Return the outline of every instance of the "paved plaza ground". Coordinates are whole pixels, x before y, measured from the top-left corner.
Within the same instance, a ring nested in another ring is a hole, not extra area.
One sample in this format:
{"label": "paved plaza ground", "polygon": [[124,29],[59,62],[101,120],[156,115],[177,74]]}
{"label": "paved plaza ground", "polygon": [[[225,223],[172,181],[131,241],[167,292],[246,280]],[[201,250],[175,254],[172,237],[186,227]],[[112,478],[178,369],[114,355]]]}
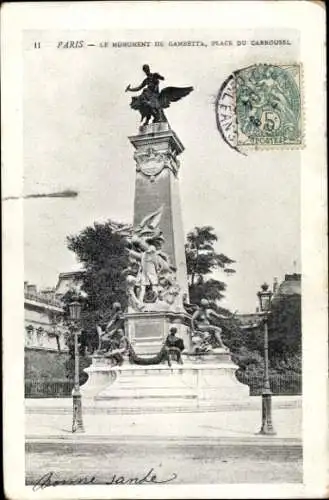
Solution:
{"label": "paved plaza ground", "polygon": [[52,470],[56,478],[62,479],[76,477],[80,474],[95,476],[95,484],[105,484],[112,481],[114,474],[125,478],[142,477],[152,468],[160,481],[178,475],[172,482],[178,484],[199,483],[293,483],[302,482],[301,410],[301,398],[273,397],[273,420],[277,434],[273,436],[257,436],[261,421],[261,399],[254,397],[249,408],[204,412],[129,414],[124,415],[101,412],[94,414],[86,408],[84,414],[85,434],[71,434],[72,415],[69,409],[72,402],[65,400],[60,413],[59,400],[27,400],[26,427],[26,479],[29,484],[34,483],[44,474]]}

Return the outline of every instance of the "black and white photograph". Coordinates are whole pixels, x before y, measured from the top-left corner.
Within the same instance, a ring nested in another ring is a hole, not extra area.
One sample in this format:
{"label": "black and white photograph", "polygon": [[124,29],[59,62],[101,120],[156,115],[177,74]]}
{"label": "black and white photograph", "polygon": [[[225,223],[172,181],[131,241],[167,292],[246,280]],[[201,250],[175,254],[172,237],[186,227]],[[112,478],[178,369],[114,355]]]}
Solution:
{"label": "black and white photograph", "polygon": [[[7,447],[8,498],[216,498],[256,498],[325,496],[326,403],[325,396],[326,373],[325,210],[324,178],[325,168],[324,67],[316,80],[311,69],[312,55],[304,50],[311,30],[304,27],[305,16],[290,2],[284,2],[297,15],[287,23],[283,3],[250,2],[120,2],[83,3],[101,22],[90,22],[82,4],[65,3],[48,3],[48,17],[44,28],[40,22],[47,6],[26,5],[27,18],[15,47],[21,58],[18,72],[20,113],[7,97],[18,129],[4,128],[3,190],[5,291],[4,354],[5,407],[10,392],[14,392],[11,414],[16,422],[18,453]],[[320,53],[324,36],[323,7],[309,8],[311,28],[320,20],[313,63],[325,65]],[[238,28],[224,8],[246,11],[246,19]],[[20,472],[16,491],[11,477],[15,455]],[[13,435],[13,423],[5,408],[5,428]],[[4,71],[4,92],[14,92]],[[4,67],[14,73],[3,48]],[[201,21],[200,12],[211,22],[207,28]],[[15,43],[6,29],[8,46]],[[309,446],[321,442],[316,454]],[[309,130],[317,121],[318,135]]]}

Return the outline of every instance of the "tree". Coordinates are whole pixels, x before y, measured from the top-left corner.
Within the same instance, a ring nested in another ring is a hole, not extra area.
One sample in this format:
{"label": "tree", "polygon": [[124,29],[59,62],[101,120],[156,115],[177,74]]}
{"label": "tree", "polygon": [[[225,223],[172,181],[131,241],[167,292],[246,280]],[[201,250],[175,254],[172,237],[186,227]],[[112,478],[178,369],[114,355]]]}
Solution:
{"label": "tree", "polygon": [[68,248],[75,253],[79,261],[83,264],[85,271],[83,275],[83,282],[81,288],[87,295],[87,299],[83,301],[82,316],[83,329],[88,332],[95,331],[95,324],[98,322],[104,322],[108,319],[112,306],[114,302],[120,302],[123,308],[126,306],[125,278],[123,272],[128,265],[128,256],[126,250],[125,238],[116,231],[113,231],[113,226],[119,228],[124,225],[109,221],[105,223],[96,223],[92,226],[85,228],[82,232],[75,236],[68,236]]}
{"label": "tree", "polygon": [[[91,358],[86,356],[80,356],[79,361],[79,377],[80,385],[82,385],[87,381],[88,377],[87,373],[85,372],[85,368],[89,367],[91,363]],[[67,379],[71,380],[74,381],[75,367],[74,353],[65,361],[65,371]]]}
{"label": "tree", "polygon": [[185,246],[186,259],[190,298],[191,302],[195,303],[199,303],[202,298],[206,298],[215,303],[222,298],[226,287],[225,283],[208,276],[214,271],[218,269],[228,269],[227,266],[235,262],[222,253],[217,253],[214,246],[218,239],[217,235],[214,232],[214,228],[210,226],[204,226],[202,227],[195,227],[193,231],[189,232],[187,236],[187,242]]}
{"label": "tree", "polygon": [[[270,357],[273,367],[277,365],[282,368],[283,365],[292,367],[297,371],[301,369],[301,355],[302,339],[301,316],[301,296],[297,294],[284,296],[273,303],[272,310],[269,320],[269,351]],[[292,363],[292,358],[295,361]]]}
{"label": "tree", "polygon": [[[269,362],[270,374],[301,373],[301,296],[296,294],[295,295],[285,296],[278,299],[273,302],[268,322],[269,350]],[[226,343],[232,350],[235,355],[234,360],[239,365],[240,369],[250,374],[255,373],[261,374],[263,369],[263,362],[259,362],[263,359],[264,353],[264,326],[262,321],[257,327],[247,332],[243,330],[239,331],[231,330]]]}

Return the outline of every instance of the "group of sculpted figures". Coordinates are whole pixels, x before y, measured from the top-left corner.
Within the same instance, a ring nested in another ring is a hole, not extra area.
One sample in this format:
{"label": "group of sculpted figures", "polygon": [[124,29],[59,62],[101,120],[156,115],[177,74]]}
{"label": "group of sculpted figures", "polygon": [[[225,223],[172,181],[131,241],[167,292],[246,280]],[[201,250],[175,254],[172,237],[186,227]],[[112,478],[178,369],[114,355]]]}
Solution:
{"label": "group of sculpted figures", "polygon": [[120,233],[125,237],[129,261],[128,267],[124,271],[126,279],[126,289],[128,301],[128,311],[133,312],[161,310],[176,310],[183,309],[181,292],[180,287],[177,282],[175,267],[171,265],[168,255],[163,251],[162,246],[164,242],[164,238],[159,226],[160,221],[162,214],[162,206],[158,210],[145,217],[136,228],[123,227],[119,228],[113,227],[113,231]]}
{"label": "group of sculpted figures", "polygon": [[130,229],[127,233],[127,228],[114,230],[119,232],[126,231],[127,250],[129,257],[129,267],[125,270],[128,304],[128,312],[145,311],[161,311],[165,310],[187,312],[191,317],[191,328],[195,335],[195,342],[198,346],[198,352],[205,352],[211,349],[224,348],[221,336],[221,328],[213,324],[214,320],[220,322],[227,317],[218,314],[210,308],[209,303],[206,299],[202,299],[199,307],[188,303],[186,299],[187,294],[182,292],[181,288],[177,282],[176,269],[171,265],[169,257],[162,249],[164,239],[159,226],[162,213],[162,206],[157,211],[144,218],[136,228]]}
{"label": "group of sculpted figures", "polygon": [[118,365],[122,364],[127,355],[130,362],[141,365],[152,364],[157,364],[165,360],[167,361],[170,367],[172,358],[182,365],[181,353],[185,348],[184,343],[181,338],[176,337],[177,330],[174,326],[170,328],[170,332],[166,339],[164,344],[158,354],[152,358],[146,359],[140,358],[135,352],[132,346],[124,333],[124,317],[122,308],[120,303],[117,302],[113,304],[111,317],[104,330],[100,325],[96,326],[98,334],[99,343],[96,353],[102,355],[110,359],[113,364]]}
{"label": "group of sculpted figures", "polygon": [[[169,367],[172,359],[183,365],[181,353],[185,348],[183,340],[176,336],[177,330],[176,326],[171,327],[168,335],[159,353],[155,356],[146,360],[136,355],[132,346],[124,333],[124,314],[120,303],[114,303],[111,318],[103,330],[101,326],[97,324],[97,329],[99,341],[97,354],[102,355],[110,359],[114,365],[121,365],[127,355],[130,362],[141,365],[152,364],[157,364],[167,360]],[[195,354],[214,353],[219,350],[227,350],[223,343],[221,336],[222,329],[212,323],[213,319],[220,320],[224,318],[211,309],[208,300],[202,298],[200,306],[185,303],[189,313],[192,307],[194,311],[191,320],[192,339]]]}

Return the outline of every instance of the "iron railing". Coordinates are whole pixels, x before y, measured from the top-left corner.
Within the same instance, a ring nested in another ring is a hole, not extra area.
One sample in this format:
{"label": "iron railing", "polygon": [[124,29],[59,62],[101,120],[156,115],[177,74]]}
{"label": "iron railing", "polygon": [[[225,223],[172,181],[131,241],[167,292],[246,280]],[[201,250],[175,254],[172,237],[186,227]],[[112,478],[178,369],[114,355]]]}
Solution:
{"label": "iron railing", "polygon": [[41,380],[25,379],[25,398],[57,398],[70,397],[72,393],[74,382],[73,380],[65,379]]}
{"label": "iron railing", "polygon": [[[275,395],[302,395],[302,375],[294,373],[284,373],[282,374],[272,374],[269,376],[269,380],[272,393]],[[246,374],[238,371],[236,375],[237,378],[240,382],[249,386],[250,394],[252,396],[261,395],[264,383],[264,379],[262,375],[254,375]]]}
{"label": "iron railing", "polygon": [[[72,389],[74,384],[73,380],[65,379],[39,380],[27,379],[25,382],[25,398],[42,398],[71,397]],[[269,379],[271,389],[274,395],[298,395],[302,394],[302,376],[294,373],[282,374],[270,375]],[[258,375],[249,375],[238,371],[236,375],[238,380],[242,383],[249,386],[250,395],[253,396],[261,395],[263,386],[263,377]]]}

